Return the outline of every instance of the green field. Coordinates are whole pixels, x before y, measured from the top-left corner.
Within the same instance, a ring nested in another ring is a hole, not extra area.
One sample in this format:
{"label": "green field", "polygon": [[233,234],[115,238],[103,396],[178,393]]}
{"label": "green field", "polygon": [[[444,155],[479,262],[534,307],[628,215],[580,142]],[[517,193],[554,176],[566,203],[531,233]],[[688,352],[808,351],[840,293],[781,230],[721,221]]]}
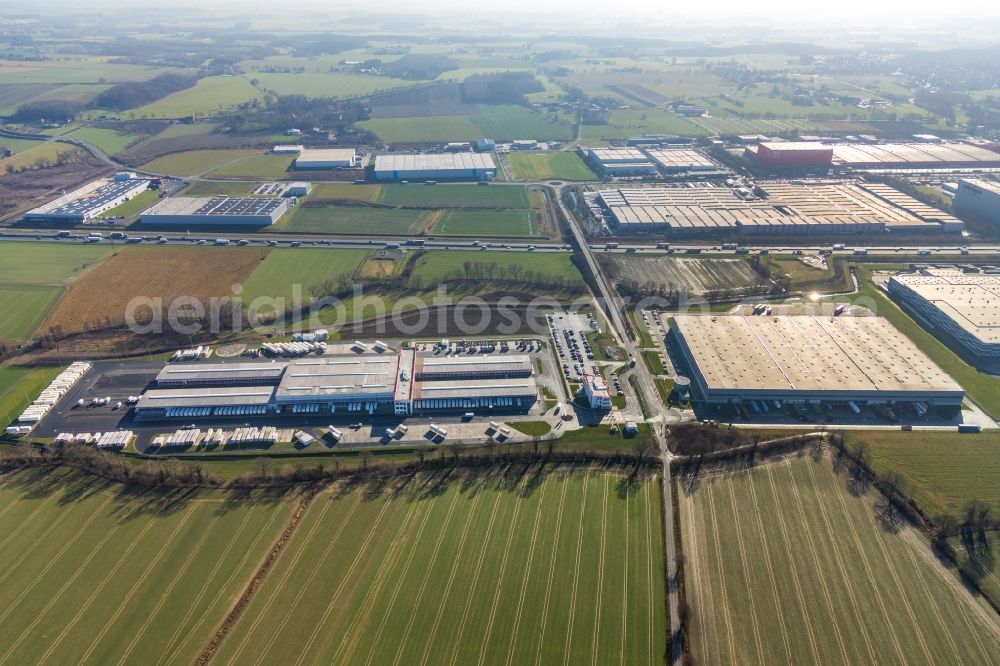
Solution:
{"label": "green field", "polygon": [[114,155],[124,150],[131,144],[139,140],[140,136],[131,132],[100,128],[88,127],[82,127],[60,136],[64,138],[74,139],[84,141],[94,145],[110,155]]}
{"label": "green field", "polygon": [[48,367],[32,368],[20,366],[1,366],[0,371],[0,414],[4,419],[3,423],[5,427],[17,417],[63,369],[62,367]]}
{"label": "green field", "polygon": [[34,168],[40,159],[51,164],[55,163],[60,155],[70,154],[82,157],[86,155],[83,149],[69,144],[56,141],[37,142],[38,143],[21,151],[8,158],[0,159],[0,173],[5,173],[8,168],[19,170]]}
{"label": "green field", "polygon": [[470,209],[453,209],[444,212],[432,229],[433,233],[445,235],[469,235],[518,237],[535,237],[540,235],[534,211],[514,209],[484,210]]}
{"label": "green field", "polygon": [[995,512],[1000,514],[1000,434],[995,429],[978,434],[963,434],[952,432],[852,431],[847,434],[848,445],[856,446],[859,441],[867,444],[871,462],[876,470],[882,472],[894,470],[902,474],[906,481],[904,492],[912,497],[931,518],[946,513],[960,518],[964,506],[972,499],[989,503]]}
{"label": "green field", "polygon": [[43,470],[14,473],[0,479],[0,566],[0,618],[0,663],[69,663],[80,664],[147,663],[155,657],[167,663],[191,662],[259,564],[261,559],[289,517],[293,503],[251,494],[233,498],[221,493],[161,493],[132,489],[64,472]]}
{"label": "green field", "polygon": [[211,171],[233,162],[254,156],[262,156],[259,150],[249,149],[208,149],[200,150],[183,151],[162,156],[142,165],[142,169],[154,172],[183,177],[197,175]]}
{"label": "green field", "polygon": [[365,258],[371,253],[367,250],[294,248],[271,249],[266,257],[245,282],[241,297],[247,306],[258,297],[283,298],[290,305],[294,295],[299,292],[305,300],[309,298],[309,288],[334,279],[345,273],[353,274]]}
{"label": "green field", "polygon": [[414,277],[420,276],[423,285],[433,285],[442,282],[457,271],[463,271],[463,264],[467,261],[475,263],[496,263],[500,266],[508,268],[512,265],[518,265],[525,271],[532,271],[546,275],[556,276],[576,284],[582,284],[583,280],[579,271],[572,262],[569,253],[545,253],[539,254],[528,252],[444,250],[440,251],[429,251],[417,260],[413,273]]}
{"label": "green field", "polygon": [[64,287],[76,273],[94,264],[111,252],[108,248],[91,246],[82,247],[57,245],[46,243],[2,243],[0,247],[0,314],[0,338],[18,342],[28,339],[62,295]]}
{"label": "green field", "polygon": [[199,80],[195,86],[172,94],[148,105],[136,109],[126,114],[139,118],[180,118],[188,116],[209,116],[223,109],[260,98],[260,91],[254,88],[246,78],[233,76],[211,76]]}
{"label": "green field", "polygon": [[284,177],[295,156],[277,155],[255,155],[223,166],[209,173],[208,177],[227,178],[244,178],[279,179]]}
{"label": "green field", "polygon": [[502,185],[483,186],[472,184],[405,185],[399,184],[382,185],[379,202],[387,205],[446,208],[525,208],[529,206],[527,191],[523,186],[510,186]]}
{"label": "green field", "polygon": [[320,496],[315,500],[285,552],[218,653],[218,663],[262,662],[351,664],[586,663],[660,664],[665,645],[659,486],[653,481],[639,482],[630,493],[620,494],[623,478],[612,474],[555,474],[536,469],[514,469],[505,475],[458,472]]}
{"label": "green field", "polygon": [[339,183],[322,183],[315,185],[310,197],[314,199],[339,199],[363,201],[369,203],[378,203],[382,190],[382,185]]}
{"label": "green field", "polygon": [[527,137],[542,140],[566,140],[571,138],[572,128],[567,124],[555,122],[528,108],[514,105],[479,105],[479,114],[450,116],[431,116],[373,119],[357,124],[373,132],[386,143],[415,142],[470,141],[483,137],[490,137],[500,141],[512,140]]}
{"label": "green field", "polygon": [[334,205],[322,207],[300,207],[294,210],[290,219],[284,227],[284,231],[296,233],[318,233],[363,235],[370,234],[405,235],[418,233],[424,226],[426,217],[432,213],[423,210]]}
{"label": "green field", "polygon": [[583,125],[581,131],[582,139],[624,139],[645,134],[672,134],[691,137],[706,136],[709,132],[689,120],[660,109],[630,109],[613,111],[608,114],[608,125]]}
{"label": "green field", "polygon": [[312,98],[319,97],[327,97],[342,98],[359,96],[417,85],[418,82],[388,77],[332,72],[326,72],[321,74],[299,73],[290,74],[283,73],[257,72],[250,75],[250,79],[256,79],[258,88],[275,92],[279,95],[305,95]]}
{"label": "green field", "polygon": [[525,152],[511,153],[507,156],[514,178],[531,181],[548,180],[555,179],[572,181],[581,180],[597,180],[597,176],[580,158],[575,152],[551,151],[552,152],[529,153]]}
{"label": "green field", "polygon": [[687,566],[687,595],[692,608],[691,650],[700,663],[1000,663],[1000,623],[992,610],[964,588],[953,573],[944,569],[922,536],[907,526],[897,532],[884,529],[875,514],[878,499],[872,490],[859,498],[847,491],[846,479],[833,475],[829,461],[805,458],[769,463],[750,472],[701,478],[692,494],[681,498],[682,528]]}

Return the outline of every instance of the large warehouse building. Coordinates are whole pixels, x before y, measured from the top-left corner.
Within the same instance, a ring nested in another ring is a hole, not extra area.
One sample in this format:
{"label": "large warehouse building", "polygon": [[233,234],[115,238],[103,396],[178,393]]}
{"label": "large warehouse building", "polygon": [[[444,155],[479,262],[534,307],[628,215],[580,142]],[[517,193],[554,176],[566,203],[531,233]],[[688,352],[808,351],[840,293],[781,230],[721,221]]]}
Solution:
{"label": "large warehouse building", "polygon": [[1000,223],[1000,183],[983,179],[959,179],[954,201],[955,210],[961,213],[970,213],[983,219]]}
{"label": "large warehouse building", "polygon": [[379,155],[375,157],[374,178],[381,181],[396,180],[493,180],[496,176],[496,165],[490,153],[461,153],[388,155]]}
{"label": "large warehouse building", "polygon": [[713,405],[739,405],[750,400],[798,404],[861,405],[871,404],[918,403],[925,409],[932,406],[960,407],[965,393],[959,385],[884,318],[870,317],[789,315],[785,316],[677,315],[669,333],[690,374],[695,399]]}
{"label": "large warehouse building", "polygon": [[753,154],[759,164],[766,166],[776,168],[830,167],[833,159],[833,147],[816,142],[769,142],[758,144]]}
{"label": "large warehouse building", "polygon": [[523,355],[496,357],[457,357],[419,356],[412,349],[398,352],[334,354],[284,361],[167,365],[158,375],[153,387],[143,393],[136,407],[137,418],[148,420],[253,414],[259,415],[341,413],[375,414],[380,413],[403,415],[452,410],[480,409],[520,412],[528,411],[538,399],[531,358]]}
{"label": "large warehouse building", "polygon": [[720,171],[724,169],[712,160],[697,150],[689,148],[668,148],[664,149],[649,149],[644,152],[657,164],[660,170],[666,174],[672,174],[690,172],[699,172]]}
{"label": "large warehouse building", "polygon": [[25,219],[59,221],[77,224],[86,223],[148,189],[150,180],[138,178],[128,172],[122,172],[111,178],[99,179],[87,184],[25,214]]}
{"label": "large warehouse building", "polygon": [[894,143],[878,144],[856,143],[825,144],[817,142],[776,142],[760,142],[746,149],[746,156],[765,166],[777,168],[828,167],[871,170],[925,169],[967,169],[1000,167],[1000,154],[983,147],[957,142],[925,143]]}
{"label": "large warehouse building", "polygon": [[586,153],[587,161],[601,174],[607,176],[645,176],[657,174],[657,168],[644,152],[636,148],[589,148]]}
{"label": "large warehouse building", "polygon": [[338,149],[304,149],[300,151],[298,156],[294,161],[293,165],[295,169],[328,169],[355,168],[359,166],[359,157],[354,148]]}
{"label": "large warehouse building", "polygon": [[668,232],[686,234],[733,232],[749,234],[802,234],[908,232],[960,232],[964,226],[961,221],[886,185],[876,183],[814,181],[793,183],[784,182],[758,183],[757,194],[726,187],[708,186],[667,186],[624,188],[600,191],[598,199],[621,233]]}
{"label": "large warehouse building", "polygon": [[888,292],[911,316],[944,341],[971,364],[989,372],[1000,372],[1000,275],[967,272],[957,269],[927,269],[918,273],[902,274],[891,277],[888,284]]}
{"label": "large warehouse building", "polygon": [[140,221],[144,224],[198,226],[212,225],[217,226],[267,226],[276,222],[288,209],[288,201],[280,198],[237,198],[224,196],[210,197],[172,197],[164,199],[141,214]]}

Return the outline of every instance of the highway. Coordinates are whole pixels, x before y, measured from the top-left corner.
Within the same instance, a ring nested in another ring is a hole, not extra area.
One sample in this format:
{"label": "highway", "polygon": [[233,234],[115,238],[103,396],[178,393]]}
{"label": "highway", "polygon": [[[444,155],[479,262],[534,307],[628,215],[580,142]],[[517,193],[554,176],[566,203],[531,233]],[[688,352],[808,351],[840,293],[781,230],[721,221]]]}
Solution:
{"label": "highway", "polygon": [[[93,231],[103,234],[104,242],[126,243],[195,244],[215,244],[217,239],[227,239],[230,246],[238,246],[239,241],[246,240],[248,245],[297,246],[320,246],[334,248],[383,247],[387,244],[396,244],[408,248],[546,252],[567,253],[574,251],[570,245],[549,240],[527,241],[510,241],[401,237],[359,238],[340,236],[255,232],[233,232],[207,229],[177,231],[137,231],[133,228],[125,231],[129,239],[111,239],[108,228],[94,225]],[[829,253],[835,256],[893,255],[908,256],[932,256],[936,255],[982,257],[1000,254],[1000,245],[980,245],[856,246],[831,251],[830,245],[794,246],[768,246],[764,244],[744,249],[724,248],[720,245],[670,243],[669,249],[652,244],[615,243],[613,248],[604,243],[587,243],[580,230],[573,224],[574,237],[581,248],[587,247],[588,264],[596,253],[616,254],[736,256],[763,252],[780,255]],[[0,241],[37,241],[67,243],[85,243],[90,230],[76,229],[62,237],[51,229],[6,228],[0,231]],[[864,248],[864,252],[856,252],[856,248]]]}

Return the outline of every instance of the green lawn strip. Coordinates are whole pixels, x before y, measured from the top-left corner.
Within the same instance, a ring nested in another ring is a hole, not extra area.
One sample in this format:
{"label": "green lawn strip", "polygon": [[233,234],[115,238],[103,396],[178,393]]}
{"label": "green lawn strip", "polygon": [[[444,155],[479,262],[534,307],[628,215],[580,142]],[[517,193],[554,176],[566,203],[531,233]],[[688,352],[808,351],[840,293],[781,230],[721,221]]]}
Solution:
{"label": "green lawn strip", "polygon": [[645,363],[650,372],[656,375],[661,375],[665,373],[665,371],[658,351],[649,350],[641,352]]}
{"label": "green lawn strip", "polygon": [[129,218],[135,216],[159,200],[161,193],[156,190],[149,190],[147,189],[116,207],[105,212],[101,217],[108,218],[116,217]]}
{"label": "green lawn strip", "polygon": [[4,427],[18,417],[63,369],[61,366],[32,368],[28,367],[7,365],[0,367],[0,414],[4,419]]}
{"label": "green lawn strip", "polygon": [[310,195],[311,199],[335,199],[356,200],[375,204],[380,199],[383,185],[340,183],[321,183],[315,185]]}
{"label": "green lawn strip", "polygon": [[523,434],[530,436],[543,436],[547,434],[551,431],[551,425],[546,421],[517,421],[507,423],[507,425]]}
{"label": "green lawn strip", "polygon": [[645,348],[651,348],[656,346],[645,320],[642,315],[641,311],[633,311],[633,318],[635,322],[635,329],[639,338],[640,345]]}

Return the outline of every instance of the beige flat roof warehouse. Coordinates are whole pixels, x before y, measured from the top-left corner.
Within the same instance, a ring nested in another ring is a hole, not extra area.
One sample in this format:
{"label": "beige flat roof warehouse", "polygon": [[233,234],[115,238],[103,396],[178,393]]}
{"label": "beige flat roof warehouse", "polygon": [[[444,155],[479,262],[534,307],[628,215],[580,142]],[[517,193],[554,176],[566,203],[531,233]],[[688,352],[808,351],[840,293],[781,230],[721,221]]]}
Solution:
{"label": "beige flat roof warehouse", "polygon": [[878,399],[883,396],[899,399],[918,399],[922,396],[961,400],[963,389],[907,338],[883,318],[874,317],[698,315],[679,315],[674,318],[674,329],[709,400],[715,398],[764,397],[790,399],[797,394],[817,399]]}

